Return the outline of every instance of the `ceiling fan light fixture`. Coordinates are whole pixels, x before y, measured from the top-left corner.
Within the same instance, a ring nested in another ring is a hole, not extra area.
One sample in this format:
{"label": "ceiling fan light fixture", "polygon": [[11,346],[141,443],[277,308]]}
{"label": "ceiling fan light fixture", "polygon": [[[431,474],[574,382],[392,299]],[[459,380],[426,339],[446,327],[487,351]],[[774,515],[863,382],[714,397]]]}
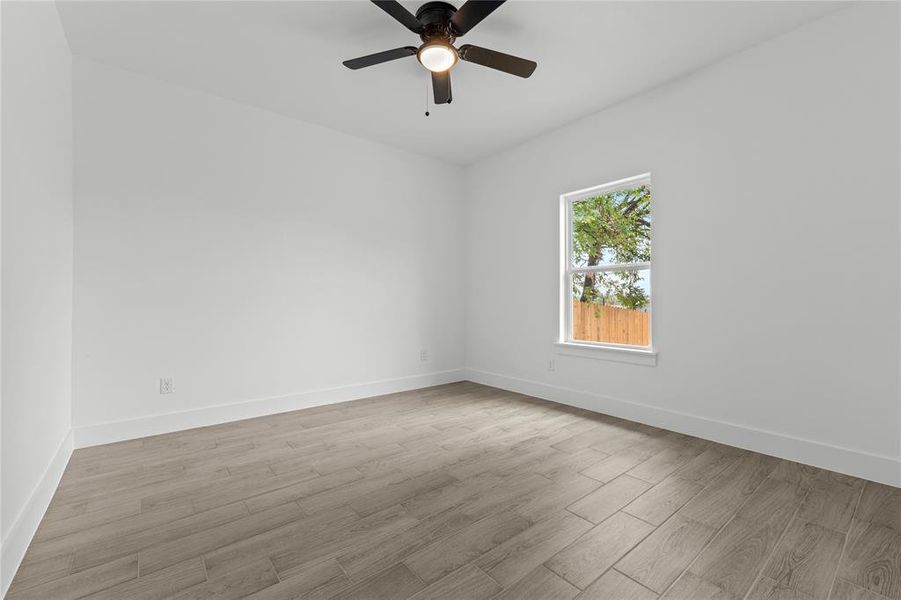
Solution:
{"label": "ceiling fan light fixture", "polygon": [[369,67],[416,55],[419,63],[430,71],[431,85],[436,105],[452,103],[451,70],[458,61],[472,63],[524,78],[530,77],[537,67],[537,63],[515,56],[468,44],[456,48],[453,44],[507,0],[466,0],[459,9],[444,1],[434,0],[427,1],[413,14],[397,0],[372,0],[373,3],[411,32],[418,35],[422,42],[420,46],[404,46],[344,61],[344,66],[353,70]]}
{"label": "ceiling fan light fixture", "polygon": [[438,73],[447,71],[456,64],[458,58],[456,50],[451,46],[447,44],[439,42],[429,42],[420,47],[417,53],[417,57],[420,63],[427,69],[432,72]]}

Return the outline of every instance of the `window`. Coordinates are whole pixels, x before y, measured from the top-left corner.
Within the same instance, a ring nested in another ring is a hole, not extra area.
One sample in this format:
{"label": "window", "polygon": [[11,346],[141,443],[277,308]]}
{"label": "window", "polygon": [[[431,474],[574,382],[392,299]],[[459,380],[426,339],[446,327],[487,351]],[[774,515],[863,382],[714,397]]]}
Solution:
{"label": "window", "polygon": [[651,186],[650,173],[561,196],[562,249],[561,342],[646,351],[651,350]]}

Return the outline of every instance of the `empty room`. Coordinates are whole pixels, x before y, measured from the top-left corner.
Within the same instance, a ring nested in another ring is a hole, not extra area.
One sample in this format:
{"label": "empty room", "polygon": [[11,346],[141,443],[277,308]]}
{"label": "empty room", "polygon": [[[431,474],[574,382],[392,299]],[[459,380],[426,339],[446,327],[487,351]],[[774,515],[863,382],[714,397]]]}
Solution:
{"label": "empty room", "polygon": [[901,3],[869,1],[274,0],[0,0],[0,600],[901,600]]}

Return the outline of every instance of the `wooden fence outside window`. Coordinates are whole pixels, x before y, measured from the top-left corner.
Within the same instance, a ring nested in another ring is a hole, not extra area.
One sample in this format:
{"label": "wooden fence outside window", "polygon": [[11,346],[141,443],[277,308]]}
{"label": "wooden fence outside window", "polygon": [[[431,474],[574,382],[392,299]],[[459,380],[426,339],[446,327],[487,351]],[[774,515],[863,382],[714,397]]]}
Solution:
{"label": "wooden fence outside window", "polygon": [[574,299],[572,313],[573,339],[579,341],[588,341],[643,346],[648,346],[650,341],[650,313],[625,308],[582,302]]}

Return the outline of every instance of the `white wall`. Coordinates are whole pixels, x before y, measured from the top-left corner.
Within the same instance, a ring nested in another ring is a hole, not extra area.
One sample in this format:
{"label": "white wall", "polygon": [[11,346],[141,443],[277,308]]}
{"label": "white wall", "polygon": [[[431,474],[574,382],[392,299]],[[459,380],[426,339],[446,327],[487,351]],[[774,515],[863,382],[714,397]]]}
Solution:
{"label": "white wall", "polygon": [[[75,62],[75,285],[74,422],[78,444],[94,443],[335,400],[459,379],[463,362],[461,170],[388,147],[78,58]],[[160,396],[158,379],[173,375],[177,393]],[[428,350],[428,361],[420,361],[420,349]],[[279,400],[225,406],[285,396]]]}
{"label": "white wall", "polygon": [[2,514],[0,520],[3,542],[1,592],[5,591],[55,487],[70,450],[73,233],[72,210],[72,60],[54,4],[47,2],[2,2],[2,182],[2,349],[2,467]]}
{"label": "white wall", "polygon": [[[901,484],[899,413],[899,21],[897,4],[870,4],[849,8],[474,166],[469,173],[466,224],[466,361],[473,379],[879,479]],[[654,189],[653,274],[656,368],[553,354],[552,343],[557,336],[559,194],[651,171]],[[556,358],[556,372],[546,370],[550,358]]]}

